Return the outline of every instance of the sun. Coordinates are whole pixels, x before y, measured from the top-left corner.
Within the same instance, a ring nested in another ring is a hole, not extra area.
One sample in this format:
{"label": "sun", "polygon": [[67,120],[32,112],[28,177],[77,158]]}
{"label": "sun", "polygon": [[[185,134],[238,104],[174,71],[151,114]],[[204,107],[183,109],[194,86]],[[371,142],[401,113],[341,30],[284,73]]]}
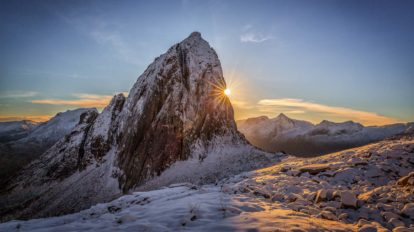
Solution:
{"label": "sun", "polygon": [[227,88],[224,90],[224,94],[228,96],[232,95],[231,94],[231,90]]}

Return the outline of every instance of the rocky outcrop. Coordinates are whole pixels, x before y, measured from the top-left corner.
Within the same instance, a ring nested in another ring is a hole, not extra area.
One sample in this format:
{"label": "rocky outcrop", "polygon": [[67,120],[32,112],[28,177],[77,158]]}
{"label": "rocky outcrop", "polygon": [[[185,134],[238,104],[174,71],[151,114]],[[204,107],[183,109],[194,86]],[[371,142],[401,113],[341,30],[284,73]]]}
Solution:
{"label": "rocky outcrop", "polygon": [[120,116],[120,128],[118,136],[120,147],[118,159],[119,166],[123,172],[120,178],[120,184],[125,192],[155,174],[159,175],[164,169],[176,161],[189,159],[190,155],[197,156],[201,160],[206,154],[207,148],[214,137],[221,136],[228,136],[236,142],[245,142],[241,135],[237,132],[231,105],[227,97],[223,93],[225,85],[220,63],[216,53],[201,37],[200,33],[196,32],[182,42],[170,48],[167,53],[157,58],[140,77],[130,93],[123,111]]}
{"label": "rocky outcrop", "polygon": [[278,161],[278,155],[266,153],[251,146],[237,130],[230,101],[223,93],[225,84],[219,59],[215,52],[198,32],[194,32],[186,39],[170,48],[166,53],[155,59],[138,79],[132,88],[127,98],[120,94],[115,96],[110,103],[100,114],[94,113],[82,115],[79,125],[67,136],[42,155],[40,159],[30,164],[12,181],[1,188],[0,207],[0,215],[4,221],[14,218],[30,218],[64,214],[81,210],[97,203],[111,200],[120,195],[138,187],[147,188],[157,188],[171,183],[182,182],[202,183],[211,182],[235,173],[269,165]]}
{"label": "rocky outcrop", "polygon": [[[26,121],[6,123],[0,123],[0,137],[4,134],[8,134],[12,137],[18,138],[16,140],[4,141],[6,142],[0,141],[0,185],[2,185],[18,171],[33,160],[37,158],[54,145],[60,139],[71,132],[78,123],[80,115],[89,111],[95,111],[97,114],[97,110],[93,108],[79,108],[81,109],[70,110],[56,114],[56,115],[46,122],[34,124]],[[18,127],[13,130],[17,125]]]}

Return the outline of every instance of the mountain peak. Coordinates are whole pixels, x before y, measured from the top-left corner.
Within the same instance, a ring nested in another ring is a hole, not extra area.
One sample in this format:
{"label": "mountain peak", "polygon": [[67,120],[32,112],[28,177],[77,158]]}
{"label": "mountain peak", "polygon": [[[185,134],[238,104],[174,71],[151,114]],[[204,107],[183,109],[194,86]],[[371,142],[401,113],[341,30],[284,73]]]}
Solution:
{"label": "mountain peak", "polygon": [[195,31],[191,33],[188,38],[202,38],[201,35],[201,33],[197,31]]}
{"label": "mountain peak", "polygon": [[282,119],[291,119],[283,113],[281,113],[275,118]]}

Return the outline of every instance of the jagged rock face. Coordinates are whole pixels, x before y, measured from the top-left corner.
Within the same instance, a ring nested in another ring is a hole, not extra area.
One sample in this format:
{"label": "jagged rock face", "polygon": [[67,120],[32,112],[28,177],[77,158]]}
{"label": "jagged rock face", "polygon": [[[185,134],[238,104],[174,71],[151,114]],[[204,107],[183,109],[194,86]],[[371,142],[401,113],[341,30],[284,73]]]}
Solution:
{"label": "jagged rock face", "polygon": [[225,85],[220,63],[216,53],[201,37],[200,33],[192,33],[188,38],[172,47],[164,54],[157,58],[138,79],[126,99],[122,94],[115,96],[107,107],[99,114],[90,113],[82,116],[79,124],[66,138],[61,140],[34,162],[25,168],[13,181],[0,188],[0,216],[3,221],[18,217],[23,219],[65,214],[81,210],[100,202],[109,201],[154,179],[146,188],[156,188],[181,181],[191,181],[199,183],[211,182],[223,177],[243,171],[265,166],[278,161],[276,155],[263,152],[251,146],[237,130],[233,115],[233,110],[228,98],[223,93]]}
{"label": "jagged rock face", "polygon": [[[80,115],[85,112],[98,110],[91,108],[79,108],[81,109],[70,110],[56,114],[57,115],[45,122],[36,124],[26,121],[6,123],[0,123],[0,137],[5,134],[9,134],[9,139],[16,138],[15,140],[5,141],[7,142],[0,141],[0,185],[2,185],[22,168],[40,156],[50,148],[58,141],[73,130],[78,123]],[[16,126],[18,127],[16,131]]]}
{"label": "jagged rock face", "polygon": [[[240,139],[233,117],[233,110],[228,100],[223,93],[225,85],[220,63],[216,53],[201,37],[200,33],[193,33],[190,37],[172,47],[164,54],[156,59],[139,78],[130,93],[120,118],[121,126],[118,136],[119,142],[119,152],[118,161],[123,174],[120,178],[120,183],[125,191],[141,183],[153,174],[159,174],[167,167],[178,160],[186,160],[194,150],[196,142],[203,148],[207,147],[210,140],[215,136],[230,134],[236,139]],[[201,159],[204,154],[192,154],[199,155]]]}

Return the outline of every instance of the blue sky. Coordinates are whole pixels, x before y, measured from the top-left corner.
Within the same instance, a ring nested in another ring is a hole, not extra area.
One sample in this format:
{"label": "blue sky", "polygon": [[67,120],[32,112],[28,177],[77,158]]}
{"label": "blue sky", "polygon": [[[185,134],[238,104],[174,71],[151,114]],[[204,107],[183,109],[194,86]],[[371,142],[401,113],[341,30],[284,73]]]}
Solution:
{"label": "blue sky", "polygon": [[193,31],[199,31],[217,52],[221,60],[225,77],[232,91],[231,99],[238,119],[261,115],[275,116],[284,111],[288,116],[317,122],[323,119],[337,121],[354,120],[369,125],[414,120],[414,13],[414,2],[410,1],[326,1],[0,1],[0,120],[27,118],[37,120],[49,117],[60,111],[86,106],[102,108],[113,94],[119,92],[128,92],[137,78],[154,59],[175,43],[181,41]]}

